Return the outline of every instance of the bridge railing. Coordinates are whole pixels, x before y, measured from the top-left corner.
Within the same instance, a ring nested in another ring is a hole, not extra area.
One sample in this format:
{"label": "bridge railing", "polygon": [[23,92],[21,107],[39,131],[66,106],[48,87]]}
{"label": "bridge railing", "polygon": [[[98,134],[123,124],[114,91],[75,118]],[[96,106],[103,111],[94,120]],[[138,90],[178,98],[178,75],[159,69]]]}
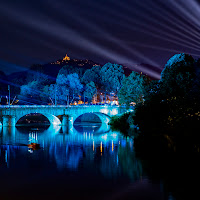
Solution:
{"label": "bridge railing", "polygon": [[117,105],[112,105],[106,104],[104,105],[9,105],[11,106],[7,105],[0,105],[0,108],[33,108],[31,107],[35,108],[40,107],[46,108],[55,107],[63,108],[70,107],[120,107]]}

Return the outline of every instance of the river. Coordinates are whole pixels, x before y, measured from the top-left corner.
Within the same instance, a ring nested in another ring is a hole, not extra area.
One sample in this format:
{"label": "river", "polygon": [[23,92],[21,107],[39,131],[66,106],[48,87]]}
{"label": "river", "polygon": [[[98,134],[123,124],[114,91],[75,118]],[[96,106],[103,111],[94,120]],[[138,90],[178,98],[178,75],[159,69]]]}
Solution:
{"label": "river", "polygon": [[[1,129],[0,140],[0,175],[1,179],[0,183],[1,199],[54,199],[58,198],[73,199],[141,199],[151,199],[155,200],[159,199],[174,199],[170,191],[165,189],[165,185],[162,179],[150,176],[144,169],[144,161],[136,157],[134,146],[134,140],[128,137],[124,137],[121,133],[110,131],[98,131],[100,126],[94,124],[84,125],[80,124],[67,132],[60,127],[46,126],[32,126],[12,128],[5,128]],[[36,143],[40,144],[40,148],[35,150],[27,147],[31,143]]]}

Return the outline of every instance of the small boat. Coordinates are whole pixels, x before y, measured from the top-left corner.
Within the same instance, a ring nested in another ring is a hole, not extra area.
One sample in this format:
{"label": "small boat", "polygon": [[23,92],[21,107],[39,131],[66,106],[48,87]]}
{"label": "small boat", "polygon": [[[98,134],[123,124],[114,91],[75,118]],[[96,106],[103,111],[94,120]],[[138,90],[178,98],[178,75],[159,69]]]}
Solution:
{"label": "small boat", "polygon": [[28,145],[27,144],[28,148],[35,150],[40,149],[40,144],[34,143],[29,144]]}

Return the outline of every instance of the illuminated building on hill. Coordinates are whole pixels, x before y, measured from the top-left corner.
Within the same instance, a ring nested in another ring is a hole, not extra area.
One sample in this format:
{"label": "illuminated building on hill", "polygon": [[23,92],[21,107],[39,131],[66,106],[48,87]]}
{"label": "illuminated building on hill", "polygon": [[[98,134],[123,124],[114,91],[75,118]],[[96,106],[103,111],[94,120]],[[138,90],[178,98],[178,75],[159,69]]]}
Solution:
{"label": "illuminated building on hill", "polygon": [[70,59],[69,55],[68,57],[67,55],[67,53],[63,59],[65,61],[69,61]]}

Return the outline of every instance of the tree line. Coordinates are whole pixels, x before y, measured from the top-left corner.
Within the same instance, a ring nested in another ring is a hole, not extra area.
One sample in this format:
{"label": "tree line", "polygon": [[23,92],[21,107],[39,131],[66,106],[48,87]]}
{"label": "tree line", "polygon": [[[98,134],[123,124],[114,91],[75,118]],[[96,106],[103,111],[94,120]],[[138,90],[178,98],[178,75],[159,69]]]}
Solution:
{"label": "tree line", "polygon": [[[30,70],[24,74],[19,78],[13,79],[11,82],[11,93],[12,99],[16,96],[16,101],[13,103],[22,104],[52,104],[68,105],[78,101],[90,103],[95,99],[95,102],[103,102],[105,103],[108,99],[112,101],[113,99],[117,100],[119,99],[121,104],[127,104],[130,98],[127,98],[126,94],[122,91],[130,90],[131,94],[137,92],[136,96],[143,96],[142,95],[141,88],[137,87],[139,83],[140,87],[147,82],[148,78],[136,72],[132,72],[129,76],[125,76],[124,69],[122,65],[110,63],[107,63],[103,66],[95,65],[90,69],[86,69],[78,67],[67,65],[62,67],[57,75],[56,79],[47,75],[43,70],[42,65],[35,65],[31,66]],[[4,97],[9,92],[5,89],[10,82],[7,79],[7,82],[4,86]],[[137,101],[137,97],[133,99]],[[133,89],[135,86],[136,90]],[[8,101],[3,103],[6,104]]]}

